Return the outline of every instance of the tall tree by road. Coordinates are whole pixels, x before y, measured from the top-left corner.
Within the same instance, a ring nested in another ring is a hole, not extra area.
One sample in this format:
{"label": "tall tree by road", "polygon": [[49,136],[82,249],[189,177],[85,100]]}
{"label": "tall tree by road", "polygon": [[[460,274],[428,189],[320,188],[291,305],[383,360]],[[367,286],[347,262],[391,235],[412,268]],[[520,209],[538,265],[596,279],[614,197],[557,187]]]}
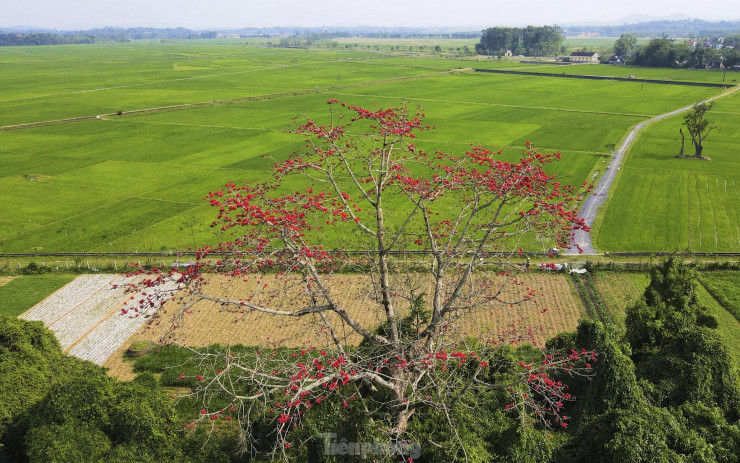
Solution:
{"label": "tall tree by road", "polygon": [[695,150],[694,158],[702,158],[703,144],[710,132],[719,126],[711,121],[704,118],[706,113],[712,108],[713,102],[707,103],[698,103],[688,112],[684,116],[684,124],[691,137]]}

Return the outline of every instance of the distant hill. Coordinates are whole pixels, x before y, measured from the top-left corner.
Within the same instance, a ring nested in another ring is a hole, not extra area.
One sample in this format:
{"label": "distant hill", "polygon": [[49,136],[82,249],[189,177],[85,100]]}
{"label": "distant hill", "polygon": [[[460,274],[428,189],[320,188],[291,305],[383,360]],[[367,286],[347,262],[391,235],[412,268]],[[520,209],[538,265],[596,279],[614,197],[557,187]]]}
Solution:
{"label": "distant hill", "polygon": [[[665,34],[671,37],[699,37],[713,35],[727,35],[740,33],[740,20],[714,22],[697,19],[682,19],[676,20],[664,19],[641,22],[624,23],[620,25],[572,25],[563,28],[567,36],[590,35],[595,35],[611,37],[617,37],[625,33],[629,33],[639,37],[658,37]],[[622,19],[624,20],[638,20],[646,16],[633,15]]]}
{"label": "distant hill", "polygon": [[[328,38],[345,37],[430,37],[453,38],[479,38],[483,29],[497,25],[488,23],[480,28],[442,27],[327,26],[311,27],[283,26],[201,30],[178,28],[130,27],[129,28],[109,27],[70,31],[53,30],[34,27],[10,27],[0,28],[0,33],[8,34],[13,33],[51,33],[57,35],[89,35],[98,39],[117,40],[140,39],[177,39],[214,38],[222,34],[238,34],[243,37],[303,36],[310,35]],[[697,19],[691,19],[680,13],[659,18],[645,15],[631,15],[618,19],[566,25],[560,24],[567,36],[577,36],[581,35],[617,37],[624,33],[629,33],[639,37],[658,37],[664,34],[673,37],[683,37],[740,34],[740,20],[718,21],[708,21]]]}

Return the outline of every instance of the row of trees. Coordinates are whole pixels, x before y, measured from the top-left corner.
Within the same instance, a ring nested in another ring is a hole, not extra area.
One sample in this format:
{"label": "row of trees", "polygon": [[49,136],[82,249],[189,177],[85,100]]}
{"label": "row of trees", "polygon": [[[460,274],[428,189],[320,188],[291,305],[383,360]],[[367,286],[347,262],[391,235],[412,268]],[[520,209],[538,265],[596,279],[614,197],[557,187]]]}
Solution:
{"label": "row of trees", "polygon": [[46,33],[31,33],[25,34],[9,33],[7,34],[0,34],[0,46],[20,46],[43,45],[76,44],[87,44],[96,42],[94,35],[70,34],[65,35]]}
{"label": "row of trees", "polygon": [[514,54],[521,54],[529,56],[545,56],[554,55],[560,52],[564,37],[562,29],[558,26],[528,26],[524,28],[496,27],[483,30],[480,41],[476,46],[476,53],[484,55],[504,55],[508,49]]}
{"label": "row of trees", "polygon": [[654,67],[684,67],[701,69],[711,67],[718,67],[720,63],[727,67],[740,64],[740,48],[722,48],[697,46],[693,48],[686,42],[665,37],[651,39],[646,45],[637,46],[637,40],[632,34],[623,34],[615,43],[613,50],[614,54],[626,60],[627,64],[633,64]]}

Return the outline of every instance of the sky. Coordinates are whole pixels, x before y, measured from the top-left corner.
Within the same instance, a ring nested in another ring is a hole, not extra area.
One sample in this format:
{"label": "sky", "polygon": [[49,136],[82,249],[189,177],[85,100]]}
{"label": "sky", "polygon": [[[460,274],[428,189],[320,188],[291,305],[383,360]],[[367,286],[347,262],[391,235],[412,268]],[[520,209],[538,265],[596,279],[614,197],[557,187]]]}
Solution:
{"label": "sky", "polygon": [[182,27],[198,29],[286,26],[350,26],[423,27],[469,27],[475,29],[500,25],[512,25],[575,24],[587,22],[612,22],[633,14],[663,17],[678,14],[707,20],[740,19],[740,1],[734,0],[511,0],[284,0],[0,0],[0,27],[31,26],[63,30],[69,30],[108,26],[127,27],[139,26],[158,27]]}

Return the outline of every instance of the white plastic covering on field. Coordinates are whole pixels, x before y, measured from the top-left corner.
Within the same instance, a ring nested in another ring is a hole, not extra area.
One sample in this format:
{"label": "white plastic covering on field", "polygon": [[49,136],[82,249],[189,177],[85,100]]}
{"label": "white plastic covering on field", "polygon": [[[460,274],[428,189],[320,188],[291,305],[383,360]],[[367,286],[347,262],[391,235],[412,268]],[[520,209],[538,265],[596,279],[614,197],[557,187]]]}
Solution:
{"label": "white plastic covering on field", "polygon": [[[129,296],[125,292],[125,285],[139,281],[142,277],[127,277],[120,275],[93,274],[80,276],[23,314],[20,318],[43,321],[46,327],[53,331],[65,351],[80,358],[101,365],[158,310],[159,304],[145,312],[136,312],[132,310],[124,313],[120,310]],[[169,283],[159,289],[172,290],[176,288],[176,283]]]}

